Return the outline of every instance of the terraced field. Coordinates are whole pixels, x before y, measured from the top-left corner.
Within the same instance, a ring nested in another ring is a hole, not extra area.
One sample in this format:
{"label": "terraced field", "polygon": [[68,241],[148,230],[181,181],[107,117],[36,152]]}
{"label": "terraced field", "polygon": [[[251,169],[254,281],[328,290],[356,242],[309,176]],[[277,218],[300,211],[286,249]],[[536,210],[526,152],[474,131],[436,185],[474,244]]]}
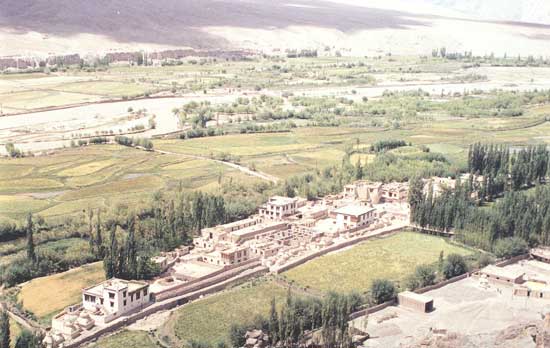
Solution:
{"label": "terraced field", "polygon": [[0,218],[19,220],[28,212],[38,213],[46,218],[76,214],[89,207],[94,208],[131,201],[139,201],[147,198],[156,190],[173,187],[180,182],[188,189],[206,188],[211,189],[215,188],[220,176],[237,180],[244,178],[244,174],[226,166],[207,160],[195,159],[183,156],[175,156],[158,154],[115,145],[105,145],[80,148],[70,148],[58,151],[53,155],[46,157],[11,159],[0,159]]}

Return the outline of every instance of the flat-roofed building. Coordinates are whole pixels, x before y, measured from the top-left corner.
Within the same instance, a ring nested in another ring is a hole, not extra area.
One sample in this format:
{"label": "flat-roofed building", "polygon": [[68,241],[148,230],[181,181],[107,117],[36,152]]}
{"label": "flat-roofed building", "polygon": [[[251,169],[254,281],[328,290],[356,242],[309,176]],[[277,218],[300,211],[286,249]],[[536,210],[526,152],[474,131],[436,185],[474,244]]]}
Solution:
{"label": "flat-roofed building", "polygon": [[401,183],[393,182],[391,183],[382,185],[381,190],[381,199],[383,202],[394,203],[398,202],[401,203],[407,202],[408,196],[409,187],[408,183]]}
{"label": "flat-roofed building", "polygon": [[527,297],[545,299],[550,299],[550,287],[547,282],[533,279],[525,282],[522,284],[515,284],[513,292],[514,296]]}
{"label": "flat-roofed building", "polygon": [[297,209],[302,201],[305,205],[305,201],[297,197],[292,198],[288,197],[278,196],[273,196],[263,205],[259,209],[259,214],[264,218],[274,220],[280,220],[287,216],[295,214]]}
{"label": "flat-roofed building", "polygon": [[550,263],[550,249],[548,248],[534,248],[530,250],[530,255],[536,260],[547,263]]}
{"label": "flat-roofed building", "polygon": [[266,234],[271,234],[283,230],[287,230],[289,227],[289,223],[282,221],[270,221],[251,226],[238,230],[234,231],[230,233],[230,241],[233,243],[242,243],[259,237]]}
{"label": "flat-roofed building", "polygon": [[398,294],[398,302],[399,306],[400,306],[424,313],[433,311],[434,308],[433,303],[433,299],[427,296],[419,294],[410,291],[406,291]]}
{"label": "flat-roofed building", "polygon": [[491,283],[510,285],[518,284],[522,284],[524,281],[524,277],[525,273],[519,270],[511,269],[502,267],[498,267],[494,265],[488,265],[479,272],[481,276],[487,279]]}
{"label": "flat-roofed building", "polygon": [[220,250],[217,250],[207,254],[203,257],[203,261],[215,265],[222,266],[226,266],[237,265],[247,261],[251,259],[252,255],[249,246],[239,246]]}
{"label": "flat-roofed building", "polygon": [[331,216],[336,220],[336,226],[340,229],[350,229],[354,228],[368,225],[375,220],[375,208],[363,205],[353,204],[335,210],[331,212]]}
{"label": "flat-roofed building", "polygon": [[196,247],[204,249],[214,249],[217,244],[221,242],[226,242],[230,240],[230,236],[231,232],[236,231],[252,226],[262,223],[262,219],[258,217],[253,217],[209,228],[205,228],[201,230],[201,236],[194,238],[193,242]]}
{"label": "flat-roofed building", "polygon": [[100,313],[106,317],[105,323],[110,321],[135,309],[140,308],[150,303],[149,284],[145,282],[135,281],[129,281],[113,278],[98,285],[84,289],[82,293],[82,298],[83,308],[93,313]]}

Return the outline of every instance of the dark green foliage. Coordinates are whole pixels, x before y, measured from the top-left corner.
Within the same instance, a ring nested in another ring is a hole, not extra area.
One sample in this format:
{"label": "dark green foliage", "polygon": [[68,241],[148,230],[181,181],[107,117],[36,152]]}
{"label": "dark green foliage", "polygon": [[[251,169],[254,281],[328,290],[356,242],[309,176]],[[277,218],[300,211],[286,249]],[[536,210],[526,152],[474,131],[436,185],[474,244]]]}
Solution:
{"label": "dark green foliage", "polygon": [[529,251],[529,247],[527,243],[523,239],[516,237],[509,238],[505,238],[500,240],[497,240],[494,246],[493,251],[495,255],[499,258],[508,258],[516,256],[525,254]]}
{"label": "dark green foliage", "polygon": [[372,283],[370,290],[371,297],[376,304],[380,304],[391,300],[395,298],[397,289],[392,281],[385,279],[375,279]]}
{"label": "dark green foliage", "polygon": [[509,185],[513,190],[543,182],[548,173],[550,161],[550,152],[545,145],[533,146],[529,146],[518,151],[512,151],[508,146],[490,145],[486,145],[477,143],[470,146],[468,157],[468,167],[470,172],[486,176],[488,181],[491,180],[508,184],[506,179],[510,176],[510,181]]}
{"label": "dark green foliage", "polygon": [[435,284],[436,276],[435,270],[432,266],[428,265],[420,265],[416,267],[415,271],[412,275],[408,277],[407,282],[407,287],[410,290],[414,290]]}
{"label": "dark green foliage", "polygon": [[0,309],[0,348],[10,348],[10,329],[9,318],[8,313],[4,310]]}
{"label": "dark green foliage", "polygon": [[446,259],[443,266],[443,274],[447,280],[448,279],[461,275],[467,272],[468,268],[465,259],[461,255],[457,254],[449,254]]}
{"label": "dark green foliage", "polygon": [[244,335],[248,329],[261,329],[269,335],[272,346],[295,347],[302,342],[306,331],[320,330],[325,344],[324,347],[331,348],[346,348],[351,347],[348,326],[349,316],[363,304],[363,298],[357,294],[342,295],[335,293],[329,293],[321,300],[314,298],[294,298],[289,291],[286,301],[278,313],[273,299],[272,301],[269,320],[257,316],[251,324],[234,324],[230,331],[231,342],[234,348],[244,346]]}
{"label": "dark green foliage", "polygon": [[18,336],[15,344],[15,348],[40,348],[41,346],[40,338],[31,332],[27,330],[23,330],[19,336]]}
{"label": "dark green foliage", "polygon": [[5,146],[6,151],[10,157],[15,158],[23,157],[23,153],[18,149],[15,147],[13,143],[7,143]]}
{"label": "dark green foliage", "polygon": [[34,241],[33,237],[34,229],[32,217],[33,216],[30,212],[27,216],[27,227],[26,225],[27,233],[27,256],[28,260],[34,263],[36,262],[36,258]]}
{"label": "dark green foliage", "polygon": [[405,141],[401,140],[380,140],[371,145],[371,152],[379,152],[386,151],[400,147],[403,147],[408,145]]}
{"label": "dark green foliage", "polygon": [[89,144],[104,144],[108,142],[108,141],[107,137],[94,137],[90,139],[89,140]]}

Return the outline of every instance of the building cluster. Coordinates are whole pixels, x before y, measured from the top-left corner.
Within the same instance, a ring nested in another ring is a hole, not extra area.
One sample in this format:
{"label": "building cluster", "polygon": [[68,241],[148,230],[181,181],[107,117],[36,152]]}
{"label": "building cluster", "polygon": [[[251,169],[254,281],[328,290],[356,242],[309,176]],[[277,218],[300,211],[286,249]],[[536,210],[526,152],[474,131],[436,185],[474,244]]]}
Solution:
{"label": "building cluster", "polygon": [[327,196],[319,201],[310,201],[297,197],[272,197],[260,207],[257,214],[246,219],[215,227],[203,229],[200,237],[194,239],[194,252],[201,253],[203,262],[221,266],[231,266],[256,258],[273,271],[291,261],[328,247],[336,243],[361,236],[369,232],[392,224],[396,220],[408,220],[408,183],[391,183],[387,184],[359,181],[345,187],[341,194]]}
{"label": "building cluster", "polygon": [[112,279],[82,291],[82,305],[70,306],[52,319],[52,329],[43,341],[48,348],[57,348],[97,327],[101,328],[120,318],[139,311],[155,302],[184,295],[219,283],[237,275],[259,268],[275,272],[296,261],[321,254],[325,251],[365,237],[387,227],[404,226],[409,220],[408,183],[391,183],[387,184],[359,181],[345,187],[344,192],[313,201],[297,197],[272,196],[264,205],[260,206],[256,214],[245,219],[209,228],[202,229],[200,236],[194,239],[192,248],[184,246],[170,252],[164,252],[152,259],[162,270],[162,275],[150,283]]}
{"label": "building cluster", "polygon": [[536,267],[529,267],[527,273],[525,268],[520,265],[525,261],[521,261],[519,266],[513,265],[505,267],[501,267],[494,265],[489,265],[482,269],[474,275],[478,277],[481,286],[487,288],[491,286],[500,287],[510,287],[514,296],[541,299],[550,299],[550,249],[544,248],[535,248],[530,251],[529,259],[535,262]]}

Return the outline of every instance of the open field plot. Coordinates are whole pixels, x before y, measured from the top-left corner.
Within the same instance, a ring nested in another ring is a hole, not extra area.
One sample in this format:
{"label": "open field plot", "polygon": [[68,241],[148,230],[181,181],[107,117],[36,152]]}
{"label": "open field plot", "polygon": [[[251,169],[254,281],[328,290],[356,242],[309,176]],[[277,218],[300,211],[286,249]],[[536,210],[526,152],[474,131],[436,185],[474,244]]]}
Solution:
{"label": "open field plot", "polygon": [[247,283],[244,285],[191,303],[174,312],[162,330],[182,342],[193,340],[205,342],[213,346],[222,341],[227,342],[229,330],[232,323],[240,322],[253,319],[256,314],[268,315],[270,303],[273,297],[280,303],[286,296],[287,290],[271,281],[266,281],[262,280]]}
{"label": "open field plot", "polygon": [[325,291],[331,290],[345,292],[354,290],[359,291],[366,291],[374,279],[383,278],[399,282],[412,272],[418,264],[431,264],[437,261],[441,251],[446,255],[453,253],[458,253],[464,255],[471,254],[469,250],[450,244],[444,238],[409,232],[401,232],[391,236],[366,242],[345,250],[320,257],[288,271],[283,274],[290,280],[294,281],[303,286]]}
{"label": "open field plot", "polygon": [[101,99],[97,96],[84,94],[78,94],[52,90],[40,90],[38,91],[21,91],[3,95],[3,104],[6,108],[21,110],[29,110],[53,106],[60,106],[79,103],[92,102],[98,101]]}
{"label": "open field plot", "polygon": [[235,179],[244,178],[245,174],[219,163],[206,159],[199,159],[178,155],[164,155],[116,145],[104,145],[60,150],[50,156],[14,159],[0,159],[0,217],[20,219],[29,211],[49,217],[76,213],[88,208],[104,207],[107,203],[138,201],[146,198],[159,189],[175,187],[180,181],[185,188],[195,189],[215,183],[227,175]]}
{"label": "open field plot", "polygon": [[23,303],[24,308],[34,313],[40,319],[46,321],[66,307],[73,304],[80,303],[82,294],[81,290],[86,287],[96,284],[104,280],[104,272],[102,262],[98,262],[53,275],[34,279],[26,283],[22,284],[18,299]]}
{"label": "open field plot", "polygon": [[85,81],[59,85],[52,87],[56,90],[67,92],[73,92],[87,94],[87,93],[109,97],[116,97],[142,95],[147,92],[154,92],[155,90],[152,85],[135,83],[130,81],[100,81]]}
{"label": "open field plot", "polygon": [[152,341],[150,337],[146,332],[142,331],[131,331],[125,330],[112,335],[100,338],[97,342],[86,346],[86,347],[91,348],[157,348],[158,346]]}

